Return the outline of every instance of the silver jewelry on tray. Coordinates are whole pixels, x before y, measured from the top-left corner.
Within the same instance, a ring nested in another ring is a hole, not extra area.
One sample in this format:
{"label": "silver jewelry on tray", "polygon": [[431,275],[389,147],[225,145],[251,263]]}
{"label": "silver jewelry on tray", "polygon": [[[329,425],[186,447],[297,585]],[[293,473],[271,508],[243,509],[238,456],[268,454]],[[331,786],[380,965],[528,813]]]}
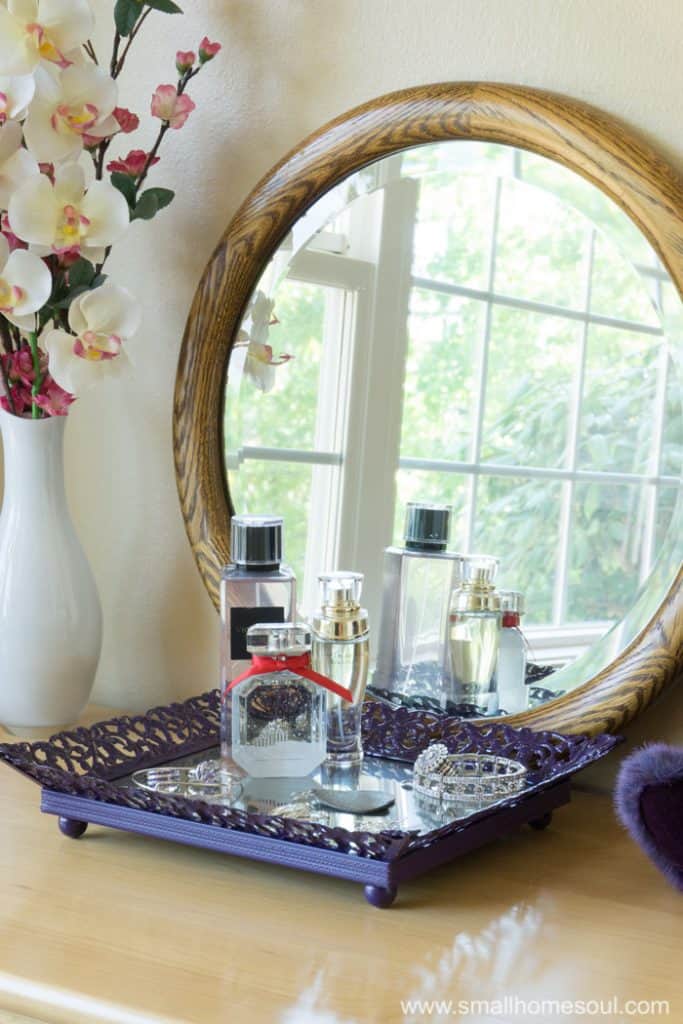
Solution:
{"label": "silver jewelry on tray", "polygon": [[433,743],[420,754],[414,763],[413,788],[416,793],[442,802],[484,798],[499,799],[520,792],[526,784],[527,768],[519,762],[499,755],[480,753],[449,754],[447,747],[441,743]]}

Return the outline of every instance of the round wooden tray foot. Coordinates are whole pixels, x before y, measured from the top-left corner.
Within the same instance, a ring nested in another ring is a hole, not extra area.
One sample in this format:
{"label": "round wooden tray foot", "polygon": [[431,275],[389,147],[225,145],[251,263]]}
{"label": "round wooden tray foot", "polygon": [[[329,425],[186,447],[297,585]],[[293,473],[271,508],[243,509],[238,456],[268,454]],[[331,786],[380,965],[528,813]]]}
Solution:
{"label": "round wooden tray foot", "polygon": [[84,822],[66,817],[60,816],[58,820],[58,825],[61,832],[66,836],[73,839],[78,839],[84,834],[87,828],[87,822]]}
{"label": "round wooden tray foot", "polygon": [[385,909],[392,905],[397,895],[397,886],[382,887],[368,884],[364,888],[364,894],[367,901],[376,908]]}
{"label": "round wooden tray foot", "polygon": [[536,830],[543,830],[551,824],[553,815],[551,811],[547,812],[539,818],[529,822],[531,827]]}

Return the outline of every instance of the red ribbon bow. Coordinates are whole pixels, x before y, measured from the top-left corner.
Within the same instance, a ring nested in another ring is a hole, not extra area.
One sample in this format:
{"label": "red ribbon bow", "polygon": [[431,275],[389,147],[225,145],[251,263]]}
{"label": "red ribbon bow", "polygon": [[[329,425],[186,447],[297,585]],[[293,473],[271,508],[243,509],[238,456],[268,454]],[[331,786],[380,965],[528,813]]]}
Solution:
{"label": "red ribbon bow", "polygon": [[253,656],[251,667],[228,684],[224,691],[223,697],[237,685],[250,677],[281,671],[285,669],[312,681],[352,704],[353,698],[350,690],[342,686],[333,680],[314,671],[311,667],[310,654],[306,653],[301,655],[290,656],[284,655],[272,657]]}

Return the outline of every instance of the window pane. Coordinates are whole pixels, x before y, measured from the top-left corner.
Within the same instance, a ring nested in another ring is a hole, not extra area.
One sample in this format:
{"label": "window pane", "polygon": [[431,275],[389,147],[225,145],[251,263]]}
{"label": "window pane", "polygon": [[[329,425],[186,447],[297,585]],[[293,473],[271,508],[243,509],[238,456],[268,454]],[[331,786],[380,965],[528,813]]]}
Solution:
{"label": "window pane", "polygon": [[570,393],[580,339],[581,325],[575,322],[502,307],[493,307],[492,316],[482,454],[482,460],[508,464],[556,467],[562,464],[567,441]]}
{"label": "window pane", "polygon": [[[229,472],[229,484],[234,506],[241,514],[251,513],[258,514],[268,513],[285,516],[285,560],[295,571],[300,585],[304,578],[304,569],[309,528],[313,472],[339,473],[338,467],[314,467],[310,465],[254,460],[241,467],[239,472]],[[311,542],[318,536],[322,545],[324,529],[320,523],[320,530],[312,531]],[[323,566],[316,564],[312,566],[312,573],[323,571]],[[317,563],[315,556],[313,551],[313,561]]]}
{"label": "window pane", "polygon": [[401,435],[401,455],[418,458],[465,460],[469,455],[473,420],[475,355],[483,329],[484,304],[421,289],[412,289],[408,329],[409,336],[404,387]]}
{"label": "window pane", "polygon": [[659,340],[650,336],[595,325],[591,325],[588,334],[585,383],[582,403],[578,463],[579,469],[636,473],[647,473],[651,457],[651,450]]}
{"label": "window pane", "polygon": [[548,193],[520,182],[508,179],[503,181],[498,226],[494,290],[498,293],[576,309],[583,308],[586,254],[589,225],[576,211]]}
{"label": "window pane", "polygon": [[631,262],[650,263],[652,251],[647,241],[622,209],[591,183],[554,161],[526,151],[521,151],[522,178],[526,181],[545,188],[578,209],[594,224],[602,229]]}
{"label": "window pane", "polygon": [[619,250],[600,233],[595,236],[591,288],[591,312],[618,319],[633,321],[659,328],[661,325],[649,293],[647,281],[637,273]]}
{"label": "window pane", "polygon": [[664,544],[666,538],[672,523],[675,508],[681,494],[680,487],[674,486],[660,486],[658,495],[656,529],[655,533],[656,541],[655,555]]}
{"label": "window pane", "polygon": [[681,477],[683,469],[683,407],[680,378],[677,367],[670,358],[668,362],[665,413],[662,441],[661,474]]}
{"label": "window pane", "polygon": [[[279,322],[270,327],[267,339],[276,359],[282,352],[294,356],[291,361],[274,369],[275,385],[267,392],[259,390],[252,380],[244,376],[234,380],[235,363],[231,362],[226,410],[226,436],[229,450],[243,446],[303,448],[314,447],[325,307],[326,288],[287,280],[277,290],[277,305],[272,312]],[[235,359],[241,354],[236,350]]]}
{"label": "window pane", "polygon": [[616,620],[627,611],[639,586],[639,572],[647,503],[647,488],[628,485],[580,483],[575,487],[568,573],[568,617],[571,621]]}
{"label": "window pane", "polygon": [[447,283],[483,289],[487,287],[492,212],[496,183],[494,178],[464,174],[455,176],[449,171],[442,175],[433,174],[421,180],[417,223],[414,228],[413,274]]}
{"label": "window pane", "polygon": [[527,611],[524,622],[530,625],[549,623],[552,619],[554,567],[558,550],[561,484],[556,481],[483,476],[478,479],[475,534],[476,550],[500,558],[498,585],[500,589],[520,590],[525,594]]}

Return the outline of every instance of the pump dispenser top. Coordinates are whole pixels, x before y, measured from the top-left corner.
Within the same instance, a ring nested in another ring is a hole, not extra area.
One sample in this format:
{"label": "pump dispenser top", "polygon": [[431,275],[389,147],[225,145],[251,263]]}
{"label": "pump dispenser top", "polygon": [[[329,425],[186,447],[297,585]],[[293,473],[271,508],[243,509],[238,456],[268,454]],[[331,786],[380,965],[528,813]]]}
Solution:
{"label": "pump dispenser top", "polygon": [[363,581],[363,574],[345,571],[339,571],[319,575],[321,607],[316,613],[312,622],[314,633],[322,638],[337,641],[352,640],[368,634],[368,612],[359,605]]}

